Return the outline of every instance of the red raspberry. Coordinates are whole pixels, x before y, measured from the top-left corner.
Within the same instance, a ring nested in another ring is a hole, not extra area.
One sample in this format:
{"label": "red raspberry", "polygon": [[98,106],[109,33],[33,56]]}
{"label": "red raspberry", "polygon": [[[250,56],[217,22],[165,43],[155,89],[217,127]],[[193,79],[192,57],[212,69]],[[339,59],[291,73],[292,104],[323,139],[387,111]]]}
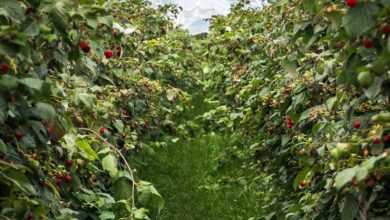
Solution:
{"label": "red raspberry", "polygon": [[104,52],[104,56],[108,59],[112,57],[113,55],[113,51],[111,50],[107,50]]}
{"label": "red raspberry", "polygon": [[350,7],[353,8],[357,6],[358,2],[358,0],[346,0],[346,4]]}
{"label": "red raspberry", "polygon": [[356,129],[360,129],[361,128],[361,124],[360,120],[356,120],[354,123],[354,128]]}
{"label": "red raspberry", "polygon": [[70,183],[72,182],[72,176],[68,174],[63,177],[63,178],[65,182]]}
{"label": "red raspberry", "polygon": [[364,38],[362,42],[364,47],[368,49],[370,49],[374,47],[374,43],[373,43],[372,39],[368,38]]}
{"label": "red raspberry", "polygon": [[390,24],[386,23],[382,25],[380,29],[381,32],[387,34],[389,34],[390,32]]}
{"label": "red raspberry", "polygon": [[381,139],[378,137],[377,137],[373,139],[373,144],[377,145],[382,143]]}
{"label": "red raspberry", "polygon": [[287,116],[286,123],[287,121],[287,126],[290,130],[293,126],[293,122],[290,116]]}
{"label": "red raspberry", "polygon": [[55,178],[55,182],[57,186],[61,186],[62,184],[62,180],[61,176],[56,176]]}
{"label": "red raspberry", "polygon": [[9,64],[5,63],[2,63],[0,68],[2,73],[5,74],[9,72],[10,68]]}
{"label": "red raspberry", "polygon": [[69,159],[65,161],[66,166],[71,167],[73,165],[73,161]]}
{"label": "red raspberry", "polygon": [[80,41],[79,46],[82,51],[86,53],[89,53],[91,48],[90,47],[88,43],[89,42],[84,41]]}
{"label": "red raspberry", "polygon": [[99,134],[102,135],[104,135],[106,131],[107,130],[103,127],[102,126],[99,130]]}

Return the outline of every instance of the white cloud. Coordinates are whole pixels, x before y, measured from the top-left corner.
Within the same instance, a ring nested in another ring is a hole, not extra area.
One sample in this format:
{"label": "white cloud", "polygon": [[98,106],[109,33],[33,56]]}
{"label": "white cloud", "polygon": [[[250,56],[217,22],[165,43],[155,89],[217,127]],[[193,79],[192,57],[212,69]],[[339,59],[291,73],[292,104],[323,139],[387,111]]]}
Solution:
{"label": "white cloud", "polygon": [[[203,20],[209,18],[213,15],[224,15],[228,13],[231,5],[236,0],[148,0],[151,1],[153,6],[156,6],[162,4],[173,3],[178,5],[182,7],[183,11],[178,15],[176,22],[186,28],[190,30],[191,33],[195,34],[205,32],[207,32],[208,28],[208,23]],[[262,0],[251,0],[251,6],[256,7],[262,5]]]}

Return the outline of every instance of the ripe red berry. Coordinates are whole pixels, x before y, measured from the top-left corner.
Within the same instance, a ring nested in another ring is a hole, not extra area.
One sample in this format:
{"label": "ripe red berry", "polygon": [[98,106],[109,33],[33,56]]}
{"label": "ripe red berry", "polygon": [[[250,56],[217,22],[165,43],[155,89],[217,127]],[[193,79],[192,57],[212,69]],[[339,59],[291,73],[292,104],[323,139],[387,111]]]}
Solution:
{"label": "ripe red berry", "polygon": [[63,177],[63,178],[65,182],[70,183],[72,182],[72,176],[68,174]]}
{"label": "ripe red berry", "polygon": [[57,186],[61,186],[62,184],[62,180],[61,176],[56,176],[55,178],[55,182]]}
{"label": "ripe red berry", "polygon": [[79,46],[82,51],[86,53],[89,53],[91,48],[90,47],[88,43],[89,42],[84,41],[80,41]]}
{"label": "ripe red berry", "polygon": [[102,135],[104,135],[106,131],[107,130],[103,127],[102,126],[99,130],[99,134]]}
{"label": "ripe red berry", "polygon": [[386,144],[390,143],[390,134],[386,134],[388,135],[385,135],[383,139],[385,143],[388,143]]}
{"label": "ripe red berry", "polygon": [[290,116],[287,116],[286,123],[287,121],[287,126],[290,130],[293,126],[294,125],[292,120]]}
{"label": "ripe red berry", "polygon": [[383,143],[382,142],[380,138],[379,137],[375,137],[377,138],[374,138],[372,143],[376,145]]}
{"label": "ripe red berry", "polygon": [[10,68],[9,64],[5,63],[1,64],[1,65],[0,69],[1,67],[1,72],[4,74],[8,73],[10,69]]}
{"label": "ripe red berry", "polygon": [[107,50],[104,52],[104,56],[108,59],[112,57],[113,55],[113,51],[111,50]]}
{"label": "ripe red berry", "polygon": [[356,129],[360,129],[361,128],[361,124],[360,120],[356,120],[354,123],[354,128]]}
{"label": "ripe red berry", "polygon": [[374,44],[372,39],[368,38],[364,38],[362,42],[363,46],[368,49],[370,49],[374,47]]}
{"label": "ripe red berry", "polygon": [[390,33],[390,24],[386,23],[384,24],[380,27],[380,31],[383,33],[388,34]]}
{"label": "ripe red berry", "polygon": [[66,166],[71,167],[73,165],[73,161],[69,159],[65,161]]}
{"label": "ripe red berry", "polygon": [[352,8],[356,6],[357,6],[358,2],[358,0],[346,0],[346,4],[350,7]]}

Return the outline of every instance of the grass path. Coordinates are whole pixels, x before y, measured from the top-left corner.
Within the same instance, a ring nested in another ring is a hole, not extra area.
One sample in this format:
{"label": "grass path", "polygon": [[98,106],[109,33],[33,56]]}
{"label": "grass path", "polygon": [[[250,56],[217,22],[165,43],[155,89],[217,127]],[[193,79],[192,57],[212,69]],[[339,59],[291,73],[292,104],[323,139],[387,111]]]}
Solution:
{"label": "grass path", "polygon": [[[155,153],[144,158],[145,165],[142,169],[142,178],[154,184],[157,189],[162,195],[165,201],[165,207],[158,219],[159,220],[246,220],[257,211],[253,207],[254,202],[253,197],[248,198],[241,195],[242,190],[239,186],[227,187],[221,187],[218,181],[221,174],[217,169],[218,165],[218,157],[222,151],[229,143],[229,138],[223,137],[217,134],[204,134],[199,130],[199,134],[195,134],[195,138],[189,138],[186,140],[181,140],[176,143],[172,143],[165,147],[155,149]],[[195,97],[194,104],[195,108],[187,112],[184,116],[184,121],[192,120],[199,115],[206,111],[207,107],[200,97]]]}

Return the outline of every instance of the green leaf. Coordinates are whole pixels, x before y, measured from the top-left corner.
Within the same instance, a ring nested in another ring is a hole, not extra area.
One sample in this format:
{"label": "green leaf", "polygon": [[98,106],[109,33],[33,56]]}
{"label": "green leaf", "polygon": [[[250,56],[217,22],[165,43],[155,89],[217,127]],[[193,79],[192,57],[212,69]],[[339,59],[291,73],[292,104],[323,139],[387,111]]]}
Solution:
{"label": "green leaf", "polygon": [[29,180],[25,175],[22,170],[8,169],[0,172],[0,175],[6,180],[10,182],[21,190],[27,193],[35,195],[36,193],[36,191],[34,187],[30,182]]}
{"label": "green leaf", "polygon": [[113,23],[113,17],[111,16],[105,16],[103,17],[99,16],[98,18],[98,22],[105,25],[109,27],[112,27]]}
{"label": "green leaf", "polygon": [[105,156],[102,161],[102,166],[104,170],[108,171],[111,177],[115,177],[117,175],[118,171],[117,164],[117,160],[115,156],[111,154]]}
{"label": "green leaf", "polygon": [[25,79],[21,79],[19,82],[27,87],[31,89],[40,91],[42,89],[43,81],[39,79],[33,78],[23,78]]}
{"label": "green leaf", "polygon": [[18,85],[17,78],[11,75],[2,75],[4,76],[0,76],[0,91],[11,91],[17,88]]}
{"label": "green leaf", "polygon": [[144,181],[140,181],[139,184],[138,188],[139,196],[138,198],[141,204],[146,206],[150,206],[155,209],[159,212],[163,209],[164,205],[164,201],[162,197],[151,183]]}
{"label": "green leaf", "polygon": [[64,34],[66,33],[67,25],[66,16],[64,11],[66,10],[63,7],[63,3],[60,1],[56,3],[52,9],[49,14],[51,19],[51,20],[58,31]]}
{"label": "green leaf", "polygon": [[380,0],[381,4],[382,4],[387,7],[390,7],[390,0]]}
{"label": "green leaf", "polygon": [[117,180],[114,183],[112,187],[112,190],[114,194],[115,199],[118,200],[127,200],[131,199],[132,195],[132,186],[130,178],[122,177]]}
{"label": "green leaf", "polygon": [[24,31],[26,35],[30,37],[34,37],[38,35],[39,35],[40,31],[39,25],[35,22],[31,22]]}
{"label": "green leaf", "polygon": [[79,139],[77,140],[76,141],[76,145],[81,151],[82,156],[87,159],[92,161],[98,159],[98,156],[96,152],[95,152],[87,141],[83,139]]}
{"label": "green leaf", "polygon": [[337,97],[333,97],[329,98],[326,102],[327,109],[331,111],[336,106],[337,102]]}
{"label": "green leaf", "polygon": [[304,0],[303,3],[304,6],[306,10],[311,11],[309,12],[315,13],[317,12],[319,7],[320,7],[319,4],[319,2],[310,0]]}
{"label": "green leaf", "polygon": [[379,9],[377,5],[373,3],[369,2],[364,2],[349,10],[347,14],[344,18],[343,21],[343,25],[346,31],[350,36],[354,37],[358,37],[362,35],[368,31],[374,28],[376,24],[375,21],[374,16],[378,11]]}
{"label": "green leaf", "polygon": [[49,104],[41,102],[37,102],[35,107],[34,110],[34,111],[42,120],[47,122],[49,121],[53,121],[56,117],[56,112],[53,106]]}
{"label": "green leaf", "polygon": [[379,155],[381,156],[371,157],[363,162],[357,169],[356,172],[356,179],[359,181],[363,181],[370,173],[375,166],[376,163],[381,160],[385,158],[384,157],[383,155]]}
{"label": "green leaf", "polygon": [[358,213],[359,208],[357,199],[352,195],[350,194],[348,194],[345,198],[343,207],[341,215],[341,219],[344,220],[354,220]]}
{"label": "green leaf", "polygon": [[6,154],[8,150],[7,147],[7,146],[1,138],[0,140],[0,152],[4,154]]}
{"label": "green leaf", "polygon": [[338,173],[335,179],[335,186],[337,189],[341,189],[343,187],[348,183],[355,177],[357,169],[357,167],[353,167],[353,168],[344,169],[344,170]]}
{"label": "green leaf", "polygon": [[76,143],[77,137],[73,134],[67,134],[63,137],[63,141],[61,142],[61,146],[67,150],[69,154],[69,155],[73,155],[73,154],[76,150]]}
{"label": "green leaf", "polygon": [[374,98],[378,95],[380,94],[383,82],[384,82],[384,79],[379,77],[376,77],[375,82],[371,84],[372,85],[368,88],[364,90],[365,95],[369,98]]}
{"label": "green leaf", "polygon": [[85,93],[78,93],[77,95],[76,93],[75,101],[77,105],[83,104],[87,109],[91,109],[93,108],[96,97],[94,95]]}
{"label": "green leaf", "polygon": [[99,219],[102,220],[115,219],[115,214],[113,212],[109,211],[104,211],[99,215]]}
{"label": "green leaf", "polygon": [[0,0],[0,15],[4,16],[9,19],[13,22],[20,23],[24,18],[24,11],[18,1],[12,0]]}
{"label": "green leaf", "polygon": [[148,210],[144,208],[139,208],[141,209],[138,209],[134,211],[134,215],[135,219],[140,220],[149,220],[151,219],[147,216]]}
{"label": "green leaf", "polygon": [[117,130],[118,132],[122,133],[124,130],[124,124],[122,120],[115,120],[114,125],[114,126]]}

